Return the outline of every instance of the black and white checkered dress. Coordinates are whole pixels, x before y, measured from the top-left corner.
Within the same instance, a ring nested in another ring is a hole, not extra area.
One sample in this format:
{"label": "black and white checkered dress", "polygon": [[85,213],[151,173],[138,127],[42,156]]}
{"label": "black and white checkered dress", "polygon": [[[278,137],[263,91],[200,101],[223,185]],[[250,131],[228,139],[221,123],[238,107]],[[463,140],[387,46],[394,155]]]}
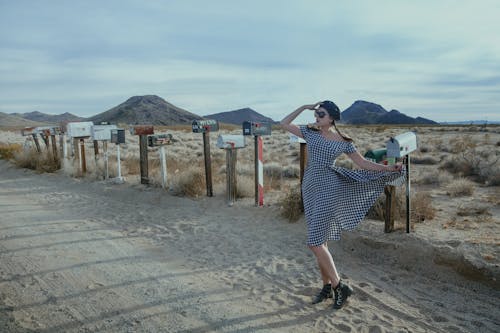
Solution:
{"label": "black and white checkered dress", "polygon": [[329,240],[339,240],[342,230],[352,230],[359,224],[384,189],[385,185],[391,184],[395,185],[404,182],[403,172],[389,172],[365,170],[353,170],[335,166],[335,159],[343,153],[352,153],[357,150],[352,142],[337,141],[325,139],[318,131],[311,130],[305,126],[300,126],[301,132],[307,144],[308,160],[302,183],[302,191],[308,234],[307,245],[318,246],[325,243]]}

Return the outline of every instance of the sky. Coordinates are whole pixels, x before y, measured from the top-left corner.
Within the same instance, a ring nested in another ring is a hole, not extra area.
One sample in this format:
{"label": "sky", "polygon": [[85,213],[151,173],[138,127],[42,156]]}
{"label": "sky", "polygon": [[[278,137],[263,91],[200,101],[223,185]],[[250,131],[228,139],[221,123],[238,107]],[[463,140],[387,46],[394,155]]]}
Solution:
{"label": "sky", "polygon": [[[84,117],[101,113],[136,95],[157,95],[177,106],[199,115],[204,115],[249,107],[266,116],[279,120],[301,105],[332,99],[343,111],[358,99],[373,102],[389,110],[395,109],[412,117],[419,116],[437,121],[500,120],[500,1],[496,0],[335,0],[254,0],[250,1],[228,0],[121,0],[77,1],[55,0],[0,0],[0,113],[21,113],[38,111],[50,114],[69,112]],[[312,114],[302,114],[297,121],[312,119]]]}

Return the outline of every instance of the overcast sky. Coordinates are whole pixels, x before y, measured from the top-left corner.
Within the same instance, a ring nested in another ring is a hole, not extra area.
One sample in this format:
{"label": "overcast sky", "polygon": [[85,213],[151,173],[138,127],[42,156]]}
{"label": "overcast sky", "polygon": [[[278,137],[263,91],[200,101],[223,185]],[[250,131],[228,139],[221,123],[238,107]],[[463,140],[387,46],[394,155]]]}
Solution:
{"label": "overcast sky", "polygon": [[6,113],[39,111],[50,114],[68,112],[81,116],[90,116],[107,110],[136,95],[154,94],[181,108],[203,115],[249,107],[278,121],[298,106],[326,99],[334,100],[343,111],[358,99],[381,104],[387,110],[396,109],[412,117],[420,116],[437,121],[449,121],[479,119],[500,120],[500,0],[377,0],[275,1],[271,0],[233,1],[147,0],[86,1],[52,0],[0,0],[0,112]]}

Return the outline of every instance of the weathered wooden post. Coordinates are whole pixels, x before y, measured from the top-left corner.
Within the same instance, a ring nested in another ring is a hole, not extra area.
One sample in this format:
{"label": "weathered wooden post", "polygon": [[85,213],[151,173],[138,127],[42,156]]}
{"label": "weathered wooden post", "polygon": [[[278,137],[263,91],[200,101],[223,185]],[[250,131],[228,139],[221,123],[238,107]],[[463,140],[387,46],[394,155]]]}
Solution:
{"label": "weathered wooden post", "polygon": [[218,121],[214,120],[194,120],[192,123],[192,129],[193,133],[203,133],[203,144],[205,171],[206,186],[207,192],[207,196],[212,197],[213,195],[212,175],[211,166],[210,143],[210,132],[219,131],[219,126]]}
{"label": "weathered wooden post", "polygon": [[34,144],[35,142],[35,147],[38,153],[40,153],[41,152],[39,144],[37,137],[37,132],[35,127],[27,127],[21,130],[22,137],[23,136],[31,136],[33,139]]}
{"label": "weathered wooden post", "polygon": [[159,147],[160,160],[162,179],[162,187],[165,188],[167,187],[167,169],[165,151],[165,145],[171,144],[172,140],[172,134],[161,134],[157,135],[148,135],[148,147]]}
{"label": "weathered wooden post", "polygon": [[244,121],[242,125],[243,129],[243,135],[250,135],[254,136],[254,141],[255,157],[254,161],[255,167],[255,206],[263,206],[264,192],[263,181],[263,142],[261,136],[264,135],[271,135],[271,124],[267,123],[261,123],[246,121]]}
{"label": "weathered wooden post", "polygon": [[153,134],[154,134],[154,129],[152,125],[136,125],[129,128],[132,135],[139,135],[140,160],[141,184],[149,184],[148,167],[148,140],[147,136]]}
{"label": "weathered wooden post", "polygon": [[96,150],[96,146],[98,146],[98,142],[101,141],[103,142],[104,164],[104,179],[108,179],[109,175],[108,159],[107,142],[111,140],[111,131],[117,129],[116,125],[112,125],[105,123],[107,124],[95,125],[92,128],[92,138],[94,143],[95,159],[97,165],[98,151],[98,147]]}
{"label": "weathered wooden post", "polygon": [[384,232],[389,233],[393,231],[394,229],[394,213],[396,205],[395,206],[396,200],[395,202],[396,197],[395,186],[389,185],[384,188],[385,196],[386,194],[385,209],[385,221]]}
{"label": "weathered wooden post", "polygon": [[236,199],[237,189],[236,171],[237,153],[237,149],[245,147],[245,141],[243,135],[219,135],[217,142],[217,147],[226,150],[226,197],[228,205],[231,207]]}
{"label": "weathered wooden post", "polygon": [[68,136],[73,139],[73,142],[76,154],[79,161],[79,170],[82,175],[86,173],[85,143],[84,139],[91,137],[91,131],[93,124],[92,122],[69,122],[67,125]]}

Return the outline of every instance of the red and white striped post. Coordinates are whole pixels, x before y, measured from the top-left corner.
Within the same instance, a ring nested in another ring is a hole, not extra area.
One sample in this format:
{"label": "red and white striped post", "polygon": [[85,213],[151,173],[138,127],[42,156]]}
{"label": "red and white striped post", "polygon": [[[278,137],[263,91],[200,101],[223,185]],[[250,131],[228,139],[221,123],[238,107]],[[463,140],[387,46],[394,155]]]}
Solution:
{"label": "red and white striped post", "polygon": [[263,165],[263,141],[261,136],[254,136],[255,140],[255,174],[258,175],[255,179],[255,206],[263,206],[264,202],[264,188]]}

